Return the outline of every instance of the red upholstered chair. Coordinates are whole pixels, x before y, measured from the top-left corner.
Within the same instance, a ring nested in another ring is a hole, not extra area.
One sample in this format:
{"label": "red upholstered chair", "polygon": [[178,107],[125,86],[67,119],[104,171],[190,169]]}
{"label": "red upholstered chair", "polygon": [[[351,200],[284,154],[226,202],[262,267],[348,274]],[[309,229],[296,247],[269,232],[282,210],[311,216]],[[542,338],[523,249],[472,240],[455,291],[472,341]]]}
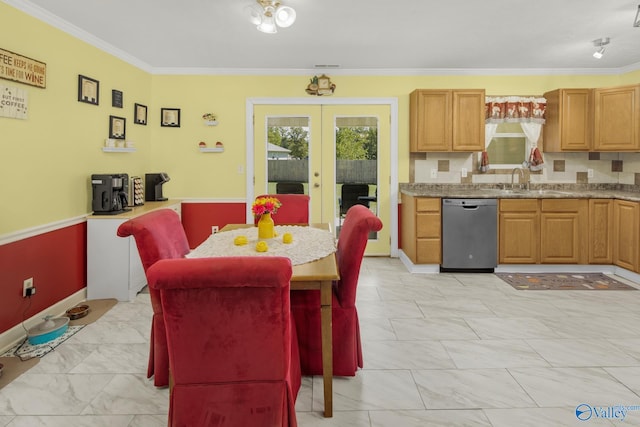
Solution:
{"label": "red upholstered chair", "polygon": [[169,426],[205,426],[228,427],[268,426],[296,426],[295,402],[300,386],[301,378],[295,325],[290,316],[290,281],[292,274],[291,260],[284,257],[225,257],[161,260],[148,270],[150,288],[160,292],[166,328],[172,379],[169,412]]}
{"label": "red upholstered chair", "polygon": [[[382,229],[383,224],[367,207],[360,205],[349,208],[340,232],[336,251],[340,280],[334,283],[332,299],[333,374],[339,376],[354,376],[357,368],[363,366],[363,362],[358,317],[355,304],[357,287],[360,269],[370,231],[378,231]],[[322,375],[321,339],[320,328],[320,300],[319,291],[292,291],[291,306],[299,338],[302,375]]]}
{"label": "red upholstered chair", "polygon": [[300,194],[272,194],[259,196],[256,198],[265,197],[273,197],[278,199],[283,204],[272,217],[276,225],[299,224],[309,224],[309,204],[310,198],[308,195]]}
{"label": "red upholstered chair", "polygon": [[[190,250],[187,238],[179,216],[176,212],[170,209],[159,209],[131,219],[120,225],[117,231],[118,236],[123,237],[133,236],[136,242],[141,261],[146,274],[149,268],[159,260],[164,259],[183,258]],[[169,364],[163,316],[159,293],[149,288],[153,314],[150,341],[150,350],[147,377],[154,376],[154,385],[160,387],[169,386]]]}

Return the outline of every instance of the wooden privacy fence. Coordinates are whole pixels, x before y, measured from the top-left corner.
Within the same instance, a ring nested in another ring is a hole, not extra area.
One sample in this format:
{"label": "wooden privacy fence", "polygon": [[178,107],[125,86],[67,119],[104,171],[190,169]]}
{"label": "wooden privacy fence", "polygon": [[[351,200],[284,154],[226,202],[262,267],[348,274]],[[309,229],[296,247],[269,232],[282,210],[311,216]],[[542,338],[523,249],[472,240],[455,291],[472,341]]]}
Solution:
{"label": "wooden privacy fence", "polygon": [[[336,160],[336,183],[358,183],[373,184],[377,183],[377,160]],[[288,159],[284,160],[268,160],[268,182],[300,182],[307,183],[309,171],[308,159]]]}

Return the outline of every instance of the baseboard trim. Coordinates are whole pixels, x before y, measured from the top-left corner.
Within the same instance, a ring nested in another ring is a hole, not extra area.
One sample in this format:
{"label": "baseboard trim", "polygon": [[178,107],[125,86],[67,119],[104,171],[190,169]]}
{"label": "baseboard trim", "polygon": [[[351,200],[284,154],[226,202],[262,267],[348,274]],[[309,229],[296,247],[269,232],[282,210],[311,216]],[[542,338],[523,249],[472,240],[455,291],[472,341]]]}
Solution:
{"label": "baseboard trim", "polygon": [[83,289],[62,300],[40,312],[23,322],[0,334],[0,354],[11,348],[26,337],[26,331],[41,322],[46,315],[62,316],[70,308],[81,302],[86,301],[86,288]]}

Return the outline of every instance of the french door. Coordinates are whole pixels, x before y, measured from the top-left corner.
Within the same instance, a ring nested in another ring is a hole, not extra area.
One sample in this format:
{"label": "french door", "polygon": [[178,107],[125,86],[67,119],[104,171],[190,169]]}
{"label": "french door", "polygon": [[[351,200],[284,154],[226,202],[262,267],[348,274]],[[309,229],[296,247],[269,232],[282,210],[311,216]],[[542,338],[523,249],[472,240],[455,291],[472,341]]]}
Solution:
{"label": "french door", "polygon": [[[272,105],[254,105],[253,114],[253,195],[272,194],[287,186],[294,188],[301,183],[305,194],[310,196],[310,222],[331,223],[338,237],[346,208],[354,203],[367,205],[382,221],[385,227],[379,232],[370,234],[367,249],[367,255],[389,255],[391,250],[390,232],[391,228],[390,165],[390,105],[334,105],[318,104]],[[350,187],[359,188],[364,192],[353,198],[343,197],[343,186],[345,191]]]}

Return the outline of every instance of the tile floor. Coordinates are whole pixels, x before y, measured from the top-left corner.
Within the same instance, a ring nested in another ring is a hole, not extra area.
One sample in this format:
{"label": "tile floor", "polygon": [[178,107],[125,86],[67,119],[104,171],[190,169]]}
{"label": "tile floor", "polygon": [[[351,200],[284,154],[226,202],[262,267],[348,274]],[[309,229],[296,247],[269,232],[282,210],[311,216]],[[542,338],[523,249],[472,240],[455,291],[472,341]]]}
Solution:
{"label": "tile floor", "polygon": [[[491,274],[457,274],[423,275],[409,274],[398,259],[365,258],[358,293],[358,306],[363,342],[365,368],[354,377],[334,379],[334,418],[324,420],[321,377],[305,377],[296,403],[298,423],[301,427],[331,426],[368,427],[468,426],[640,426],[640,291],[517,291]],[[158,390],[145,378],[151,310],[147,294],[140,294],[134,303],[120,303],[97,322],[88,326],[41,360],[37,366],[0,391],[0,426],[48,426],[165,426],[168,407],[168,390]],[[581,422],[576,416],[576,407],[583,403],[603,410],[615,405],[631,405],[624,420],[596,418]]]}

